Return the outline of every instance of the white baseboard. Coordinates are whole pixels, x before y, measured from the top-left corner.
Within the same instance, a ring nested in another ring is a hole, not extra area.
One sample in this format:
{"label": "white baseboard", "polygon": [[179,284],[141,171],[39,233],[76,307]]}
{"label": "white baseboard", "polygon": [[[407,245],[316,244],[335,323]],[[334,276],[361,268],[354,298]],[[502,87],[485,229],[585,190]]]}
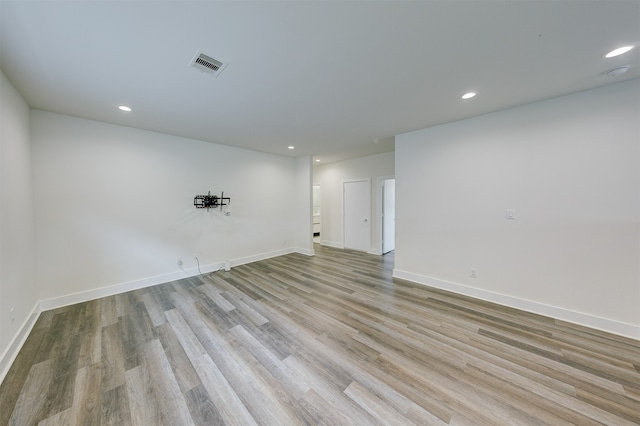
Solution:
{"label": "white baseboard", "polygon": [[259,261],[292,253],[294,253],[296,250],[292,248],[283,249],[264,253],[231,260],[231,266],[238,266]]}
{"label": "white baseboard", "polygon": [[38,308],[37,302],[36,304],[4,352],[0,357],[0,384],[2,383],[11,366],[25,342],[37,320],[41,311]]}
{"label": "white baseboard", "polygon": [[544,304],[497,293],[460,284],[446,281],[405,271],[394,269],[393,277],[436,288],[464,295],[533,313],[580,325],[633,339],[640,340],[640,326],[630,324],[573,311],[563,308]]}
{"label": "white baseboard", "polygon": [[[206,265],[201,265],[199,270],[196,268],[182,269],[178,271],[146,278],[113,285],[70,294],[40,301],[39,306],[39,311],[44,311],[99,298],[148,287],[169,282],[216,271],[224,269],[225,263],[223,261]],[[237,266],[294,252],[293,248],[289,248],[230,260],[231,267]]]}
{"label": "white baseboard", "polygon": [[344,249],[344,247],[343,243],[321,240],[321,245],[340,249]]}
{"label": "white baseboard", "polygon": [[[32,329],[41,312],[86,301],[165,283],[224,269],[225,261],[205,265],[201,265],[200,270],[196,268],[184,269],[169,273],[85,291],[65,295],[39,301],[34,307],[30,314],[0,358],[0,384],[6,375]],[[237,266],[296,252],[312,256],[315,252],[307,250],[288,248],[235,259],[230,261],[231,267]]]}
{"label": "white baseboard", "polygon": [[[326,246],[339,249],[345,249],[345,247],[343,243],[321,240],[320,244],[324,246]],[[381,254],[378,249],[374,248],[371,248],[367,251],[361,251],[368,254],[379,255]]]}
{"label": "white baseboard", "polygon": [[312,249],[296,248],[295,252],[298,253],[308,256],[313,256],[315,255],[315,251]]}
{"label": "white baseboard", "polygon": [[[1,383],[24,343],[32,328],[41,312],[57,308],[130,291],[194,276],[224,269],[225,261],[200,266],[202,267],[198,268],[183,269],[178,271],[90,290],[65,295],[39,301],[35,306],[27,319],[0,358],[0,383]],[[235,259],[230,261],[231,267],[237,266],[296,252],[312,256],[315,252],[307,250],[288,248]]]}
{"label": "white baseboard", "polygon": [[[113,285],[84,291],[65,295],[40,301],[39,305],[40,311],[44,311],[109,296],[129,291],[143,288],[194,276],[199,274],[198,268],[190,268],[175,272],[155,276]],[[204,273],[214,271],[224,267],[224,262],[213,265],[204,265],[199,269]]]}

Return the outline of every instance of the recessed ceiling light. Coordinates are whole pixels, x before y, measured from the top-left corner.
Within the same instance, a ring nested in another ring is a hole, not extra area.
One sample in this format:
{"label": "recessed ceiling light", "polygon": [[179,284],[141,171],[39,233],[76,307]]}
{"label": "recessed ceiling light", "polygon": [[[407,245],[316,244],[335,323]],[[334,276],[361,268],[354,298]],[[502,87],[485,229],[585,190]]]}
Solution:
{"label": "recessed ceiling light", "polygon": [[118,105],[118,109],[120,109],[122,111],[126,112],[130,112],[133,110],[129,107],[124,105],[120,105],[119,107]]}
{"label": "recessed ceiling light", "polygon": [[295,147],[293,146],[288,146],[288,149],[291,150],[295,149]]}
{"label": "recessed ceiling light", "polygon": [[617,77],[622,75],[626,73],[630,67],[630,65],[625,65],[612,69],[605,74],[611,77]]}
{"label": "recessed ceiling light", "polygon": [[461,96],[461,98],[465,100],[470,99],[476,96],[478,94],[475,92],[468,92]]}
{"label": "recessed ceiling light", "polygon": [[318,159],[315,159],[315,162],[319,162],[322,160]]}
{"label": "recessed ceiling light", "polygon": [[626,46],[615,49],[611,51],[605,55],[605,58],[610,58],[614,57],[619,56],[629,51],[635,47],[631,45],[632,46]]}

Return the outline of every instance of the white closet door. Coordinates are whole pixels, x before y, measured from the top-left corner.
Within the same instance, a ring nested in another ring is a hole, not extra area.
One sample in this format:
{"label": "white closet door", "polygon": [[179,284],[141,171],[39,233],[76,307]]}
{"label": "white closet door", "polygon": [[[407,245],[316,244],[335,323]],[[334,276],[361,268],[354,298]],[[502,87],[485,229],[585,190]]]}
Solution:
{"label": "white closet door", "polygon": [[370,214],[371,210],[370,199],[370,180],[361,180],[359,181],[344,182],[344,200],[343,204],[344,212],[344,247],[367,252],[370,250]]}

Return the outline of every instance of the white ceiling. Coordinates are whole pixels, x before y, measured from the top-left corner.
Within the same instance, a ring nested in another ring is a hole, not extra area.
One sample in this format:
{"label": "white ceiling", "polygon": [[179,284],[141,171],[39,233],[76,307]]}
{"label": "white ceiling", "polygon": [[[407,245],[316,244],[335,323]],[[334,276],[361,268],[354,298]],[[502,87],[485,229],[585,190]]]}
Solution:
{"label": "white ceiling", "polygon": [[[640,1],[359,1],[259,1],[0,1],[0,67],[32,108],[293,157],[315,155],[325,162],[393,150],[393,135],[493,111],[639,77],[639,47],[617,58],[604,59],[605,52],[622,45],[640,43]],[[188,66],[197,50],[229,64],[217,78]],[[632,66],[626,74],[612,79],[604,72],[626,63]],[[480,94],[465,102],[459,96],[472,89]],[[123,113],[115,108],[122,103],[133,107],[133,113]]]}

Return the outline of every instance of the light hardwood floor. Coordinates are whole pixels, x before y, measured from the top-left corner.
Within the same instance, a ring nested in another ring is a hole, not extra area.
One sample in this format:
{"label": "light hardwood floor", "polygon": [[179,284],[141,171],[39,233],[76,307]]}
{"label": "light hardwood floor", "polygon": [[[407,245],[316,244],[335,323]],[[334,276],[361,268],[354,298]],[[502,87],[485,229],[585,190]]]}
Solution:
{"label": "light hardwood floor", "polygon": [[107,424],[123,425],[252,424],[281,425],[313,424],[332,425],[539,425],[619,425],[640,424],[640,342],[390,278],[394,259],[316,246],[316,257],[293,254],[238,267],[206,277],[196,277],[95,300],[42,313],[0,389],[0,424],[24,425]]}

